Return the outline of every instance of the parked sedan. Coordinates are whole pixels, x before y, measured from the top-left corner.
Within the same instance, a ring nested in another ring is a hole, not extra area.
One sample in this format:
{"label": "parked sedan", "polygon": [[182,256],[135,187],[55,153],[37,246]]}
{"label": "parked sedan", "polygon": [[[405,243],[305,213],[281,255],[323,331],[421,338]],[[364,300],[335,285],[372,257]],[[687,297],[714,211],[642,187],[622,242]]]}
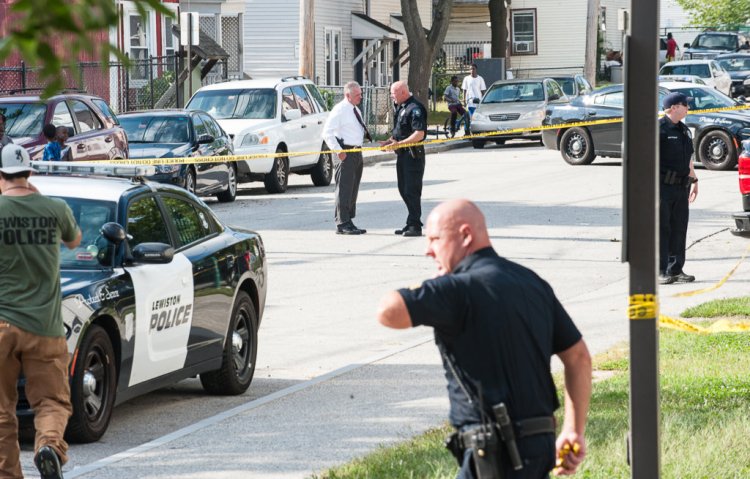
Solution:
{"label": "parked sedan", "polygon": [[750,53],[734,53],[717,56],[715,59],[730,75],[732,80],[732,96],[750,96]]}
{"label": "parked sedan", "polygon": [[[202,111],[174,110],[156,110],[121,115],[120,119],[129,139],[131,158],[166,159],[171,158],[233,155],[233,149],[231,139],[211,116]],[[220,202],[230,202],[235,200],[237,189],[237,178],[236,163],[218,163],[170,164],[157,165],[156,175],[149,177],[150,180],[178,185],[193,193],[204,196],[216,195]]]}
{"label": "parked sedan", "polygon": [[488,139],[502,145],[508,139],[520,138],[534,140],[539,140],[541,136],[540,131],[533,129],[541,127],[547,109],[551,106],[557,104],[566,104],[568,99],[559,84],[550,78],[543,79],[513,80],[501,80],[492,84],[485,94],[474,113],[471,120],[471,134],[478,134],[524,128],[532,128],[531,130],[510,134],[497,134],[472,139],[473,148],[482,148]]}
{"label": "parked sedan", "polygon": [[[560,150],[564,160],[571,165],[583,165],[592,163],[597,155],[607,157],[621,157],[622,141],[622,122],[566,128],[567,123],[623,117],[624,94],[622,85],[615,85],[597,90],[588,95],[577,98],[568,105],[560,105],[549,109],[544,125],[560,125],[558,129],[542,130],[543,143],[547,148]],[[743,106],[742,104],[706,86],[688,83],[664,82],[659,85],[659,106],[664,97],[671,92],[681,92],[689,97],[689,113],[684,121],[692,132],[697,161],[710,170],[730,170],[737,164],[737,148],[741,141],[750,139],[750,110],[740,110],[703,113],[698,110]]]}
{"label": "parked sedan", "polygon": [[728,96],[731,96],[732,88],[732,79],[729,73],[718,63],[714,60],[685,60],[666,63],[659,71],[659,75],[695,75],[700,77],[704,80],[706,84],[714,88]]}
{"label": "parked sedan", "polygon": [[41,160],[47,140],[42,132],[44,125],[51,123],[58,127],[63,126],[68,128],[69,137],[66,143],[69,147],[74,161],[110,160],[128,158],[128,144],[126,134],[120,126],[118,119],[104,99],[91,95],[73,93],[56,95],[45,100],[32,95],[0,97],[0,112],[6,116],[6,134],[16,143],[27,149],[33,160]]}

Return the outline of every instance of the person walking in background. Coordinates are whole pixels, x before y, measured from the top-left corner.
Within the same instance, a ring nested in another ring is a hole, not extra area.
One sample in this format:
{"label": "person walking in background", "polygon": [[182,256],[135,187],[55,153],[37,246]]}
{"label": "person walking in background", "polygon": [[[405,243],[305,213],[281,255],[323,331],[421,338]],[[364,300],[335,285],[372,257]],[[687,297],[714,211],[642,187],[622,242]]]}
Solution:
{"label": "person walking in background", "polygon": [[61,150],[59,142],[57,140],[57,129],[54,124],[48,123],[43,128],[43,133],[48,142],[44,147],[42,161],[61,161]]}
{"label": "person walking in background", "polygon": [[472,63],[470,75],[467,75],[463,80],[461,87],[464,93],[464,98],[468,110],[471,116],[476,108],[476,104],[473,99],[481,100],[487,88],[483,78],[477,74],[477,66]]}
{"label": "person walking in background", "polygon": [[659,205],[659,283],[663,285],[674,283],[685,283],[694,281],[696,277],[684,273],[683,268],[686,258],[686,237],[689,219],[689,206],[698,196],[698,182],[693,163],[693,143],[690,129],[681,121],[687,116],[689,97],[681,93],[675,92],[666,96],[663,100],[664,116],[659,121],[659,168],[660,172]]}
{"label": "person walking in background", "polygon": [[[421,286],[389,292],[381,300],[376,319],[385,326],[399,330],[422,325],[434,328],[435,341],[443,358],[450,405],[450,422],[457,430],[447,444],[460,465],[459,478],[489,477],[511,479],[543,479],[555,467],[555,474],[573,474],[587,453],[584,436],[591,391],[591,358],[581,334],[547,283],[529,269],[499,256],[491,246],[484,216],[474,203],[460,199],[441,203],[428,216],[426,228],[427,244],[426,254],[437,262],[437,276],[423,282]],[[550,368],[550,357],[557,354],[564,367],[565,389],[564,421],[556,442],[554,411],[560,406]],[[556,452],[562,460],[556,466]]]}
{"label": "person walking in background", "polygon": [[395,230],[395,234],[410,237],[422,236],[421,207],[422,184],[425,168],[425,151],[423,145],[406,147],[401,146],[420,142],[425,138],[427,127],[427,112],[425,108],[411,93],[406,82],[397,80],[390,88],[391,97],[395,104],[394,125],[391,138],[380,143],[386,150],[395,150],[397,157],[397,178],[399,193],[407,207],[408,213],[405,227]]}
{"label": "person walking in background", "polygon": [[361,149],[364,136],[369,141],[373,141],[365,125],[358,107],[362,98],[362,93],[360,85],[353,81],[344,85],[344,99],[334,106],[327,119],[323,131],[323,137],[330,150],[334,152],[336,189],[335,190],[335,219],[337,226],[336,234],[353,235],[365,234],[366,230],[358,228],[353,224],[353,219],[356,215],[356,203],[363,170],[363,159],[361,151],[355,151],[345,152],[340,150]]}
{"label": "person walking in background", "polygon": [[[455,135],[456,131],[456,120],[458,115],[465,115],[465,111],[460,100],[461,91],[458,86],[458,76],[453,75],[449,84],[445,89],[443,96],[448,106],[448,108],[451,114],[450,121],[452,135]],[[470,130],[470,125],[467,117],[465,128],[467,134]]]}
{"label": "person walking in background", "polygon": [[5,227],[0,238],[0,365],[0,476],[4,478],[21,479],[20,450],[17,436],[18,422],[16,417],[17,383],[21,370],[26,378],[25,392],[34,414],[35,436],[34,461],[43,479],[61,479],[68,447],[62,436],[72,411],[68,378],[69,356],[61,313],[60,271],[59,266],[60,242],[72,250],[80,244],[81,234],[70,208],[62,200],[44,197],[28,184],[28,179],[32,172],[28,152],[19,145],[10,145],[3,148],[0,158],[0,221]]}
{"label": "person walking in background", "polygon": [[677,43],[674,39],[670,31],[667,35],[666,46],[667,44],[666,62],[670,62],[676,60],[676,50],[679,48]]}

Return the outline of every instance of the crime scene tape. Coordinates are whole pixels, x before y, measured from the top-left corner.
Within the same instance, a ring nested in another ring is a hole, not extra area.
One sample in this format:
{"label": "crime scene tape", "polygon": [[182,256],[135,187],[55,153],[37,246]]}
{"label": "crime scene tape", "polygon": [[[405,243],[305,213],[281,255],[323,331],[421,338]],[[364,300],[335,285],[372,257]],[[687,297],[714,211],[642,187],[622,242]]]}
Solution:
{"label": "crime scene tape", "polygon": [[[397,149],[408,148],[473,139],[520,133],[528,131],[556,130],[558,129],[619,123],[623,121],[623,117],[613,117],[613,118],[523,128],[508,129],[465,135],[460,137],[445,139],[438,139],[398,145],[394,148],[380,146],[338,150],[329,150],[294,152],[257,153],[253,154],[217,156],[180,157],[170,158],[103,160],[88,162],[92,163],[113,163],[125,165],[138,165],[142,166],[155,165],[165,165],[205,163],[223,163],[241,161],[249,161],[268,158],[329,154],[372,151],[393,151]],[[746,110],[750,109],[750,105],[727,107],[691,111],[690,114],[698,114],[713,113],[723,111]]]}
{"label": "crime scene tape", "polygon": [[712,323],[709,327],[705,327],[678,319],[663,315],[659,315],[659,327],[669,329],[685,332],[689,332],[701,334],[710,334],[730,332],[730,333],[743,332],[750,332],[750,321],[738,321],[734,322],[726,319],[722,319]]}
{"label": "crime scene tape", "polygon": [[629,303],[627,311],[628,317],[631,320],[644,320],[656,318],[658,303],[656,295],[651,294],[635,294],[629,296]]}
{"label": "crime scene tape", "polygon": [[730,271],[718,282],[712,286],[706,288],[673,294],[672,297],[688,297],[712,291],[717,289],[723,285],[736,271],[746,258],[750,251],[750,247],[749,245],[740,259]]}

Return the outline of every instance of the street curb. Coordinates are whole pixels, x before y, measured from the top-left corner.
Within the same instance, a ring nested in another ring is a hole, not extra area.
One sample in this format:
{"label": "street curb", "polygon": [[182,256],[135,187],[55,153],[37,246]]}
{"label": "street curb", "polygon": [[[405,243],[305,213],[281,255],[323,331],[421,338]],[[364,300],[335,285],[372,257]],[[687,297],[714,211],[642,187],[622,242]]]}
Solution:
{"label": "street curb", "polygon": [[[425,145],[425,153],[427,154],[438,153],[443,151],[447,151],[468,146],[471,144],[469,140],[457,140],[455,141]],[[397,155],[393,152],[374,152],[373,154],[367,155],[368,154],[363,155],[363,161],[365,166],[369,166],[381,162],[395,160]]]}

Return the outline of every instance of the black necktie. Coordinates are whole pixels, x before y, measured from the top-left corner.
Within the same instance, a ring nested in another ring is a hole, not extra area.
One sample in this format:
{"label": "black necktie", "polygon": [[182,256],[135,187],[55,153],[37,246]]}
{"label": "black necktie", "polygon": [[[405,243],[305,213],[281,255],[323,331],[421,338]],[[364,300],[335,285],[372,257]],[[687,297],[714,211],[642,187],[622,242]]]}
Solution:
{"label": "black necktie", "polygon": [[357,108],[355,106],[354,109],[354,113],[360,125],[363,127],[365,134],[366,139],[370,142],[372,142],[373,141],[371,136],[359,113]]}

